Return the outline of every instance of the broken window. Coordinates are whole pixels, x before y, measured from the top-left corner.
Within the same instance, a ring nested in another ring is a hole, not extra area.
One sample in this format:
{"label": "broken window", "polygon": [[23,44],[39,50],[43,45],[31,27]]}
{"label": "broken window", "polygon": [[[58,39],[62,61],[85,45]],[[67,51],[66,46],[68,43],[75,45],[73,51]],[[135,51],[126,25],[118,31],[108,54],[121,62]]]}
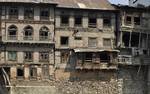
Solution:
{"label": "broken window", "polygon": [[47,8],[42,8],[40,12],[40,19],[43,20],[49,20],[49,9]]}
{"label": "broken window", "polygon": [[100,62],[105,63],[109,63],[110,59],[110,54],[109,56],[108,52],[101,52],[100,55]]}
{"label": "broken window", "polygon": [[140,17],[134,17],[134,24],[136,25],[140,25],[141,21],[140,22]]}
{"label": "broken window", "polygon": [[24,68],[22,67],[18,67],[17,70],[17,78],[18,78],[21,79],[19,78],[23,79],[24,75]]}
{"label": "broken window", "polygon": [[18,19],[18,8],[13,6],[14,7],[10,7],[9,10],[9,18],[12,19]]}
{"label": "broken window", "polygon": [[107,38],[104,38],[103,41],[103,46],[110,47],[111,47],[111,39]]}
{"label": "broken window", "polygon": [[24,10],[24,19],[31,20],[35,19],[34,18],[34,8],[32,7],[25,7]]}
{"label": "broken window", "polygon": [[40,51],[39,56],[40,61],[45,61],[45,62],[49,61],[49,52],[41,52]]}
{"label": "broken window", "polygon": [[69,59],[69,54],[71,53],[63,51],[61,53],[61,63],[68,63]]}
{"label": "broken window", "polygon": [[65,15],[62,15],[61,18],[61,25],[64,26],[68,26],[69,24],[69,16]]}
{"label": "broken window", "polygon": [[132,17],[130,16],[126,16],[126,20],[125,21],[127,25],[131,25],[132,23],[132,19],[131,21]]}
{"label": "broken window", "polygon": [[50,39],[49,38],[49,29],[46,27],[42,27],[40,30],[39,35],[40,33],[40,40],[43,41]]}
{"label": "broken window", "polygon": [[88,47],[97,47],[97,38],[90,38],[92,37],[88,38]]}
{"label": "broken window", "polygon": [[13,51],[9,51],[8,54],[8,60],[11,61],[16,61],[17,59],[17,52]]}
{"label": "broken window", "polygon": [[64,46],[68,46],[69,42],[69,37],[61,37],[61,45]]}
{"label": "broken window", "polygon": [[24,40],[33,40],[33,28],[30,26],[28,26],[24,28]]}
{"label": "broken window", "polygon": [[37,68],[34,66],[30,66],[30,78],[33,79],[37,79]]}
{"label": "broken window", "polygon": [[81,26],[82,24],[82,17],[81,16],[77,16],[76,18],[75,16],[75,26]]}
{"label": "broken window", "polygon": [[97,23],[96,18],[89,18],[88,25],[89,28],[96,28]]}
{"label": "broken window", "polygon": [[29,62],[32,61],[33,61],[33,52],[24,52],[24,60]]}
{"label": "broken window", "polygon": [[42,68],[42,75],[43,79],[49,79],[49,65],[43,65]]}
{"label": "broken window", "polygon": [[8,29],[8,40],[16,40],[17,38],[17,27],[13,25],[11,25]]}
{"label": "broken window", "polygon": [[85,53],[85,62],[92,62],[92,53]]}
{"label": "broken window", "polygon": [[111,18],[105,18],[107,17],[103,18],[103,26],[106,27],[110,27],[111,25]]}

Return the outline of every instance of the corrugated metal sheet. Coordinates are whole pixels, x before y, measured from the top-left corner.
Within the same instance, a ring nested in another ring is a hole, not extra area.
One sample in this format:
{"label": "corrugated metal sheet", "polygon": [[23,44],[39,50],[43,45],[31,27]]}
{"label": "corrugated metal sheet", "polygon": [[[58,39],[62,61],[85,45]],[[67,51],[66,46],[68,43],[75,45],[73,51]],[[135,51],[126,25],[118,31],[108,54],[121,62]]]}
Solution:
{"label": "corrugated metal sheet", "polygon": [[108,10],[115,10],[115,8],[106,0],[0,0],[0,2],[13,2],[28,3],[45,3],[54,4],[58,4],[57,8],[58,7],[68,8],[72,8],[87,9],[93,9]]}
{"label": "corrugated metal sheet", "polygon": [[69,8],[74,8],[89,9],[93,9],[108,10],[115,10],[115,8],[106,0],[53,0],[58,3],[58,7]]}
{"label": "corrugated metal sheet", "polygon": [[8,2],[12,3],[10,2],[23,3],[46,3],[51,4],[55,4],[57,3],[53,0],[0,0],[0,2]]}

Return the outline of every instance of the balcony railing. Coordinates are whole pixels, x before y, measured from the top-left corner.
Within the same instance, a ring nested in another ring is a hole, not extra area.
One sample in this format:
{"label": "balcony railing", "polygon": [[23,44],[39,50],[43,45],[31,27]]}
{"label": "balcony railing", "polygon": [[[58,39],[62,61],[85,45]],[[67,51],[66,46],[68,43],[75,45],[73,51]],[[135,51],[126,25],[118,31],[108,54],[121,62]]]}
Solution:
{"label": "balcony railing", "polygon": [[33,40],[33,36],[24,36],[24,38],[22,39],[27,40]]}
{"label": "balcony railing", "polygon": [[[22,41],[20,40],[24,41],[24,40],[27,41],[28,40],[29,41],[33,41],[34,39],[34,37],[32,36],[24,36],[11,35],[7,35],[7,36],[6,40],[13,41],[18,41],[16,40]],[[53,39],[48,36],[39,36],[39,38],[34,41],[51,41],[49,40]],[[23,40],[22,39],[23,36]]]}
{"label": "balcony railing", "polygon": [[132,64],[132,57],[128,56],[121,56],[121,54],[118,58],[118,63],[123,64]]}
{"label": "balcony railing", "polygon": [[91,61],[87,60],[89,61],[85,60],[83,61],[81,60],[77,60],[76,67],[76,69],[116,69],[117,67],[117,63],[113,63],[112,61],[116,61],[116,59],[112,60],[95,60],[97,61],[89,60]]}
{"label": "balcony railing", "polygon": [[17,40],[17,36],[15,35],[8,35],[7,39],[8,37],[8,40]]}
{"label": "balcony railing", "polygon": [[88,27],[91,28],[96,28],[96,26],[97,28],[96,23],[89,23]]}
{"label": "balcony railing", "polygon": [[47,36],[40,36],[39,39],[41,41],[47,41],[51,39]]}
{"label": "balcony railing", "polygon": [[40,20],[47,20],[45,21],[49,20],[49,16],[42,16],[41,15]]}

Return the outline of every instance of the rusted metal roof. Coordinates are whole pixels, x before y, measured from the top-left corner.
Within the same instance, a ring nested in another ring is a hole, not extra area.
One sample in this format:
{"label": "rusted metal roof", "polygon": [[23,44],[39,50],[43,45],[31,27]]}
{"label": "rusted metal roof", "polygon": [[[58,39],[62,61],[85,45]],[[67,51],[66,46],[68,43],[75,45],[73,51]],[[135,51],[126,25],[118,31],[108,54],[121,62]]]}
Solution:
{"label": "rusted metal roof", "polygon": [[119,53],[120,51],[119,50],[111,49],[90,49],[82,48],[78,48],[73,50],[77,53],[82,52],[115,52]]}
{"label": "rusted metal roof", "polygon": [[58,3],[58,7],[67,8],[72,8],[87,9],[91,9],[106,10],[115,10],[115,8],[106,0],[53,0]]}
{"label": "rusted metal roof", "polygon": [[13,3],[11,2],[18,3],[44,3],[51,4],[55,4],[57,3],[53,0],[0,0],[0,2]]}

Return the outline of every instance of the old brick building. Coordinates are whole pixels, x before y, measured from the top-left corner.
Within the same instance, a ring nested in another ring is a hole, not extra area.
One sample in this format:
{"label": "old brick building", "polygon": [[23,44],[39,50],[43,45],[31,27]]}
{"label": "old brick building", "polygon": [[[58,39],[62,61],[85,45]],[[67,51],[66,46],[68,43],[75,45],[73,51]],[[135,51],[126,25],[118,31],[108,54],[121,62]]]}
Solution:
{"label": "old brick building", "polygon": [[57,5],[54,3],[42,2],[40,4],[28,1],[22,2],[20,1],[10,2],[6,0],[0,3],[1,5],[1,51],[0,56],[1,54],[0,64],[6,71],[10,79],[11,80],[22,79],[26,80],[33,79],[40,79],[38,80],[45,79],[49,79],[49,75],[52,75],[50,71],[48,70],[51,70],[52,66],[54,66],[54,18],[54,7]]}
{"label": "old brick building", "polygon": [[148,94],[150,77],[150,70],[149,66],[150,58],[150,32],[149,34],[150,26],[150,13],[149,8],[145,7],[143,8],[139,8],[127,6],[117,6],[112,5],[106,0],[26,0],[22,1],[16,0],[0,0],[0,47],[0,87],[0,93],[13,94],[19,94],[23,93],[32,94],[104,94]]}

